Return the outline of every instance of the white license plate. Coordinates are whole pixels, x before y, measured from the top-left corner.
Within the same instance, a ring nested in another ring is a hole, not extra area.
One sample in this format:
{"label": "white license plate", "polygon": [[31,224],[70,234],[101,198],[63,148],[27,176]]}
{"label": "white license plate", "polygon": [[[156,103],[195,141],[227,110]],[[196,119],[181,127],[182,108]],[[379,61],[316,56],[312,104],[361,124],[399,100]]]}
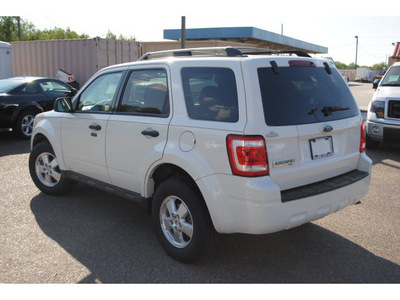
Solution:
{"label": "white license plate", "polygon": [[331,156],[334,154],[333,143],[332,138],[333,137],[329,136],[327,137],[323,137],[311,139],[308,141],[310,142],[311,154],[313,160]]}

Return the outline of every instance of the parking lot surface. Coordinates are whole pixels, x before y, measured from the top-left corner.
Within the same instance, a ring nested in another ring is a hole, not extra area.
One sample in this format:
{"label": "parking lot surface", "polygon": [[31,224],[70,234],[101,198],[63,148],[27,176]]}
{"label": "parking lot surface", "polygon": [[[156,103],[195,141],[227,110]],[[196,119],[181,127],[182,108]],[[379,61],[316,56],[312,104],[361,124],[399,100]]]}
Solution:
{"label": "parking lot surface", "polygon": [[368,150],[367,154],[373,160],[372,181],[369,193],[357,204],[322,219],[291,230],[267,235],[221,235],[217,249],[208,260],[192,265],[179,264],[164,253],[154,233],[145,205],[99,191],[87,186],[79,184],[69,195],[60,197],[50,196],[41,193],[32,182],[28,172],[29,141],[17,139],[11,132],[3,131],[0,136],[0,283],[304,283],[400,283],[400,197],[398,191],[400,179],[400,145],[385,145],[377,150]]}

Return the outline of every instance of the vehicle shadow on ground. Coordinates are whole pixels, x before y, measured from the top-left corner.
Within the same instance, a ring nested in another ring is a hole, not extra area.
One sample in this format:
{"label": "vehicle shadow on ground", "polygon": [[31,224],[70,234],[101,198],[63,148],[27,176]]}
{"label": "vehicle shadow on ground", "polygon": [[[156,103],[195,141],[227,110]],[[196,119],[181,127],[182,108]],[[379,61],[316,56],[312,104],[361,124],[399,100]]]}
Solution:
{"label": "vehicle shadow on ground", "polygon": [[[82,283],[100,282],[105,283],[280,283],[387,283],[400,282],[400,266],[377,256],[349,240],[313,223],[291,230],[268,235],[221,235],[220,240],[213,254],[205,261],[191,265],[185,265],[175,261],[164,252],[157,240],[144,204],[134,202],[99,191],[85,185],[78,185],[69,196],[55,197],[40,193],[31,200],[31,209],[38,224],[45,234],[55,241],[73,257],[91,271],[90,275],[80,281]],[[57,270],[61,278],[63,270]]]}
{"label": "vehicle shadow on ground", "polygon": [[0,141],[1,145],[0,150],[0,157],[6,156],[9,155],[14,155],[28,153],[30,152],[30,141],[26,139],[23,139],[17,136],[14,132],[2,129],[0,131]]}
{"label": "vehicle shadow on ground", "polygon": [[366,152],[367,156],[371,158],[373,162],[374,166],[376,164],[382,164],[390,166],[397,169],[400,169],[399,167],[392,164],[390,164],[389,160],[391,160],[395,162],[400,163],[400,145],[398,144],[383,144],[377,149],[367,149]]}

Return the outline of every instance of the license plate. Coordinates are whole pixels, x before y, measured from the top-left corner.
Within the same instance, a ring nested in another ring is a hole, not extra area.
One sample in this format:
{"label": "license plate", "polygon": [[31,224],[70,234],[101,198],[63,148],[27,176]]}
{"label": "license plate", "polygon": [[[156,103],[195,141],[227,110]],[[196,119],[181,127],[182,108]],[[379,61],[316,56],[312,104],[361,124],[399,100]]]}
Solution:
{"label": "license plate", "polygon": [[326,136],[328,137],[323,137],[311,139],[309,140],[311,151],[311,155],[313,160],[328,157],[333,155],[334,153],[332,137],[330,136]]}

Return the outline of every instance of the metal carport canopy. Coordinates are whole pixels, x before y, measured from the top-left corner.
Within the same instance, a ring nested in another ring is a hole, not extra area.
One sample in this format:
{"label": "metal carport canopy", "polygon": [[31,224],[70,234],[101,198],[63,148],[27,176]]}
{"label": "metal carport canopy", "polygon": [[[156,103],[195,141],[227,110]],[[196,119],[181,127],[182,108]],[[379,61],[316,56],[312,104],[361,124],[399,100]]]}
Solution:
{"label": "metal carport canopy", "polygon": [[[326,47],[310,43],[271,32],[253,27],[222,27],[220,28],[202,28],[186,29],[186,40],[223,40],[235,42],[240,42],[253,44],[258,47],[264,48],[267,47],[274,50],[301,50],[310,53],[319,54],[328,53],[328,48]],[[180,40],[181,36],[181,29],[164,29],[164,39]]]}

